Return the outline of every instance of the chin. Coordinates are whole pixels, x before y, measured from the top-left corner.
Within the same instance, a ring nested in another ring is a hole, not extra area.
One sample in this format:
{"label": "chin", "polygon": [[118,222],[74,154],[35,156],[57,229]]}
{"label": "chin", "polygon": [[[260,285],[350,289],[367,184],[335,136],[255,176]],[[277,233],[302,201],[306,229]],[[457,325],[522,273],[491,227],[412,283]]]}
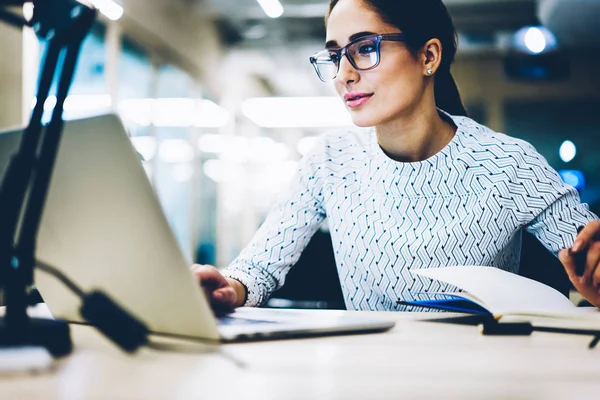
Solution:
{"label": "chin", "polygon": [[376,121],[371,118],[361,118],[352,116],[352,122],[358,127],[364,128],[369,127],[371,127],[377,125]]}
{"label": "chin", "polygon": [[354,119],[353,117],[352,121],[354,124],[360,128],[369,128],[378,124],[373,121],[369,121]]}

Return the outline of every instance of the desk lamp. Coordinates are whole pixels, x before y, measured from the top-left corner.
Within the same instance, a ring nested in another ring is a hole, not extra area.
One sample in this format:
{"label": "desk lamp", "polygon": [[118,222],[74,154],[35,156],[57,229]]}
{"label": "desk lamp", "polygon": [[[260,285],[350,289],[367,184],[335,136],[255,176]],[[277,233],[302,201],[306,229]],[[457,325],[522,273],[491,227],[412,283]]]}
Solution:
{"label": "desk lamp", "polygon": [[[37,100],[28,125],[25,130],[18,151],[12,157],[0,187],[0,287],[4,290],[6,305],[6,315],[0,322],[0,347],[44,346],[55,358],[66,355],[73,351],[68,324],[63,321],[30,318],[27,313],[29,291],[33,284],[33,271],[36,266],[52,274],[82,299],[81,315],[125,351],[132,352],[146,342],[147,328],[101,292],[95,291],[87,295],[58,270],[52,266],[36,261],[35,256],[37,235],[63,127],[63,106],[71,84],[82,42],[90,30],[96,17],[96,9],[74,0],[0,0],[0,19],[19,28],[30,25],[39,37],[48,41],[38,85]],[[42,119],[44,106],[60,60],[62,61],[56,96],[57,100],[48,126],[42,129]],[[26,3],[33,3],[34,11],[31,20],[27,20],[8,10],[7,7],[21,7]]]}

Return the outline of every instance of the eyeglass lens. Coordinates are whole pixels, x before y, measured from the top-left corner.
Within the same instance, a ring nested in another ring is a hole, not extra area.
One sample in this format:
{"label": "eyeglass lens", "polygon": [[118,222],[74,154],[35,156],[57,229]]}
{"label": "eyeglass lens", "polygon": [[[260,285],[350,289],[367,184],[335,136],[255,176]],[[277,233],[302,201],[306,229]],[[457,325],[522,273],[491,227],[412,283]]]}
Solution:
{"label": "eyeglass lens", "polygon": [[[354,68],[361,70],[369,69],[378,64],[378,44],[376,40],[372,39],[365,39],[352,44],[346,48],[346,52]],[[327,81],[334,80],[338,72],[341,59],[338,55],[340,53],[333,51],[325,51],[316,55],[314,63],[322,80]]]}

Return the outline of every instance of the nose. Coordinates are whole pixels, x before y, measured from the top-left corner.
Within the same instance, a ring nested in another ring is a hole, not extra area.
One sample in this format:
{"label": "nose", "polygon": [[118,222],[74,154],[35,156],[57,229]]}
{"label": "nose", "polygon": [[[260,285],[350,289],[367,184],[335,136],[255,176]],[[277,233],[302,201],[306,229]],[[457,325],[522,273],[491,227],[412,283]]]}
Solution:
{"label": "nose", "polygon": [[360,75],[358,71],[354,68],[347,58],[349,56],[345,55],[341,58],[338,73],[336,77],[336,81],[345,85],[350,84],[348,83],[356,82],[360,79]]}

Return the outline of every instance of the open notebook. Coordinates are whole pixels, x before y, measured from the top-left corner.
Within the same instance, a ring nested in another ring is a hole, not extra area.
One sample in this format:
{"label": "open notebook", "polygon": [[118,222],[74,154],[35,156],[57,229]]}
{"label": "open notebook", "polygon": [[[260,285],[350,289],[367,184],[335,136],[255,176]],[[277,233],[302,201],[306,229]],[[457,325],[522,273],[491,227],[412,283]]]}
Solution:
{"label": "open notebook", "polygon": [[600,319],[600,311],[583,308],[578,308],[565,296],[551,287],[535,281],[494,267],[476,266],[454,266],[450,267],[411,270],[413,274],[450,284],[464,291],[459,293],[421,293],[419,299],[399,299],[398,304],[441,309],[449,311],[492,315],[497,319],[508,315],[582,318]]}

